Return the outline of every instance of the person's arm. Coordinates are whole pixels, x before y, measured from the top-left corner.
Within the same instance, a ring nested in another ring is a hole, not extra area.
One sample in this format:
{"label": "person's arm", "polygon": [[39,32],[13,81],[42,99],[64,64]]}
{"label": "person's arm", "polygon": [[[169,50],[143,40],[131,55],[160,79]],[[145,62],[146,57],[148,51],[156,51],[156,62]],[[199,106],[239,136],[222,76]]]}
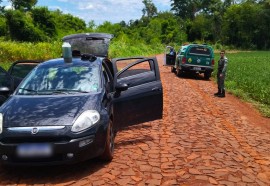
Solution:
{"label": "person's arm", "polygon": [[223,77],[225,75],[227,68],[228,60],[229,59],[225,58],[223,60],[224,66],[223,64],[222,74],[221,72],[220,77]]}

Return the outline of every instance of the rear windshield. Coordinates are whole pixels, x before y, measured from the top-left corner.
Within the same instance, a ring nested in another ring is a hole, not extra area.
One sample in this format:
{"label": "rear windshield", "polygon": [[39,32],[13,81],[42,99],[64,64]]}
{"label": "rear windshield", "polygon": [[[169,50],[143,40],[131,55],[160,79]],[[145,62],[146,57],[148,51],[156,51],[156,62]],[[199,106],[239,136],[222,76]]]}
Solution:
{"label": "rear windshield", "polygon": [[92,54],[97,56],[101,56],[103,57],[108,55],[109,41],[109,39],[103,38],[87,38],[81,37],[83,38],[76,38],[66,39],[65,41],[70,43],[72,50],[78,51],[82,54]]}
{"label": "rear windshield", "polygon": [[210,56],[211,54],[211,50],[209,48],[197,46],[195,47],[190,48],[189,53],[189,54],[196,55],[201,55]]}

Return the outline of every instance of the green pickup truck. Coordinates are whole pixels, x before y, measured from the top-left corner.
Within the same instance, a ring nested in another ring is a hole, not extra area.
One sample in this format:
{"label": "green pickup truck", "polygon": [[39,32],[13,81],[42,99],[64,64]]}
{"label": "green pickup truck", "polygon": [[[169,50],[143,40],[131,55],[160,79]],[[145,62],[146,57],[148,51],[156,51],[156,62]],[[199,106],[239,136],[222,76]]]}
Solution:
{"label": "green pickup truck", "polygon": [[214,68],[214,52],[211,46],[204,44],[189,44],[187,45],[181,46],[177,53],[174,54],[169,51],[175,50],[171,46],[167,46],[165,52],[165,65],[167,66],[171,66],[171,72],[176,72],[177,76],[181,76],[184,74],[182,73],[190,72],[202,74],[203,72],[205,80],[210,78]]}

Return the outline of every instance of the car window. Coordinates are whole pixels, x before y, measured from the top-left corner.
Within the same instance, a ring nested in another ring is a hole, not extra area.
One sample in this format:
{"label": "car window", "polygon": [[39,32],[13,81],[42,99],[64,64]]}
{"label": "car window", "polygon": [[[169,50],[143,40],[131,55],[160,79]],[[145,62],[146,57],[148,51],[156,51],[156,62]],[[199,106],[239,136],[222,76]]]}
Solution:
{"label": "car window", "polygon": [[189,51],[189,54],[196,55],[201,55],[210,56],[211,54],[211,50],[209,48],[201,46],[193,46],[195,47],[191,47]]}
{"label": "car window", "polygon": [[117,76],[117,82],[120,83],[125,83],[129,85],[129,87],[131,87],[154,81],[156,80],[156,77],[155,70],[153,67],[153,61],[149,60],[146,60],[131,66],[127,69],[125,70]]}
{"label": "car window", "polygon": [[187,47],[182,47],[181,49],[181,53],[180,51],[181,55],[184,55],[185,51],[186,51]]}
{"label": "car window", "polygon": [[144,62],[137,64],[133,66],[132,66],[124,72],[118,76],[118,79],[125,77],[131,76],[147,72],[150,72],[151,71],[151,67],[149,61],[144,61]]}
{"label": "car window", "polygon": [[19,63],[15,65],[14,65],[10,71],[10,75],[13,75],[11,76],[22,78],[26,77],[26,76],[31,70],[37,66],[37,63]]}
{"label": "car window", "polygon": [[100,85],[100,71],[98,66],[86,66],[64,65],[55,66],[51,67],[43,66],[38,68],[31,72],[31,73],[25,80],[18,90],[18,94],[50,94],[56,91],[60,91],[59,93],[63,92],[70,93],[71,90],[75,94],[77,90],[78,93],[85,92],[95,92],[99,91]]}

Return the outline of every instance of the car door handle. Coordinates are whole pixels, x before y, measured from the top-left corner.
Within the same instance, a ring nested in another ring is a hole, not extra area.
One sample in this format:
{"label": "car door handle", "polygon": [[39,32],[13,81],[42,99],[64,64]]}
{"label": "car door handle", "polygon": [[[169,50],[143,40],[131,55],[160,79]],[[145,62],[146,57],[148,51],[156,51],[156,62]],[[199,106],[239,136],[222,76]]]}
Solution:
{"label": "car door handle", "polygon": [[156,87],[152,88],[152,91],[161,91],[161,88],[159,87]]}

